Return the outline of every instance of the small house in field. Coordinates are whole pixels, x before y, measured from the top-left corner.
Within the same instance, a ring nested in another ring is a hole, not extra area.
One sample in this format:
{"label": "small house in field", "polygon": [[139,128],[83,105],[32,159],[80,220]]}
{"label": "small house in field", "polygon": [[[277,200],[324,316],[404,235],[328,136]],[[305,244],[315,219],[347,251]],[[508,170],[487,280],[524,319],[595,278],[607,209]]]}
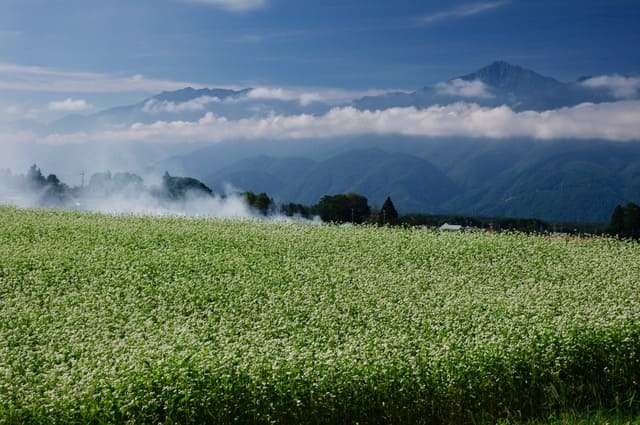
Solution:
{"label": "small house in field", "polygon": [[454,225],[446,223],[445,223],[439,227],[439,230],[442,231],[461,231],[463,230],[463,226],[459,225]]}

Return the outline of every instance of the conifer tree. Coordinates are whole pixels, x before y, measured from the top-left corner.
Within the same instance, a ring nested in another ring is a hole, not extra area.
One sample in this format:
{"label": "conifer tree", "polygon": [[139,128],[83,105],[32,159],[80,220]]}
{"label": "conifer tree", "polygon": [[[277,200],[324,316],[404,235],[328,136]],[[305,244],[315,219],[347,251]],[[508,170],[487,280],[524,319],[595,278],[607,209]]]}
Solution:
{"label": "conifer tree", "polygon": [[395,225],[398,223],[398,213],[390,197],[387,197],[381,209],[379,219],[382,225],[386,224]]}

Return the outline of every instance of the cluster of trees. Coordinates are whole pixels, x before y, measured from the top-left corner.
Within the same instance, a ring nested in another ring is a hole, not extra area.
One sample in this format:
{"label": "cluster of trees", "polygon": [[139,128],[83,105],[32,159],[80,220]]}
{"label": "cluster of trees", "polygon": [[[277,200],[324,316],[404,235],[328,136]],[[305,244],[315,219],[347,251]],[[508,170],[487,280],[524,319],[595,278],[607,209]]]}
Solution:
{"label": "cluster of trees", "polygon": [[[501,230],[517,230],[527,232],[539,232],[550,231],[554,228],[541,220],[533,219],[495,218],[480,218],[450,215],[411,214],[400,216],[389,196],[379,210],[369,206],[367,197],[354,193],[323,196],[316,205],[308,206],[297,204],[282,204],[279,212],[289,216],[301,216],[307,218],[318,215],[325,222],[362,224],[363,223],[383,225],[414,227],[420,226],[437,227],[445,223],[463,225],[461,226]],[[576,227],[571,224],[570,228],[577,231]],[[569,229],[563,227],[560,231]]]}
{"label": "cluster of trees", "polygon": [[380,213],[373,211],[369,205],[366,197],[353,193],[322,196],[317,204],[309,206],[297,203],[284,203],[279,205],[265,193],[242,192],[243,196],[248,205],[263,215],[277,213],[292,217],[298,217],[310,219],[317,216],[326,222],[341,223],[351,223],[360,224],[372,221],[372,217],[379,215],[381,223],[396,224],[399,217],[392,202],[389,198]]}
{"label": "cluster of trees", "polygon": [[1,187],[22,198],[27,197],[33,200],[34,204],[47,207],[63,207],[71,204],[78,205],[78,200],[105,197],[117,194],[135,197],[144,193],[163,201],[171,202],[183,200],[190,194],[197,196],[213,196],[213,191],[197,179],[186,177],[175,177],[166,172],[159,186],[146,187],[141,176],[126,172],[113,174],[110,172],[96,173],[91,176],[87,185],[71,187],[61,182],[55,174],[49,174],[46,178],[37,165],[32,165],[25,175],[15,175],[9,170],[1,170],[0,175]]}
{"label": "cluster of trees", "polygon": [[616,206],[610,225],[594,223],[548,223],[538,219],[494,217],[474,217],[454,215],[443,215],[411,214],[400,216],[395,208],[391,199],[387,198],[380,210],[373,209],[368,204],[367,198],[356,193],[325,196],[321,198],[317,205],[307,206],[296,204],[285,204],[281,206],[280,212],[286,215],[307,217],[318,216],[325,222],[345,223],[367,223],[383,225],[397,225],[413,227],[417,226],[438,227],[445,223],[498,231],[518,231],[530,233],[557,233],[602,235],[609,234],[624,238],[633,238],[640,239],[640,206],[632,203],[625,206]]}
{"label": "cluster of trees", "polygon": [[213,191],[203,183],[196,179],[188,177],[178,177],[172,176],[166,171],[162,179],[162,184],[159,191],[156,191],[156,195],[171,200],[184,200],[188,193],[197,196],[201,195],[206,196],[213,196]]}
{"label": "cluster of trees", "polygon": [[268,212],[277,212],[292,217],[296,216],[304,218],[320,217],[324,222],[361,224],[366,223],[372,223],[396,225],[399,221],[399,216],[391,199],[388,197],[380,211],[372,210],[366,197],[355,193],[328,195],[322,197],[317,204],[310,206],[293,203],[285,203],[276,208],[274,201],[266,193],[256,194],[247,191],[244,196],[250,206],[264,214]]}
{"label": "cluster of trees", "polygon": [[252,192],[243,192],[242,195],[249,206],[263,215],[267,215],[275,211],[275,202],[265,193],[256,194]]}
{"label": "cluster of trees", "polygon": [[61,182],[55,174],[50,174],[45,178],[40,169],[36,165],[32,165],[27,173],[25,180],[25,183],[29,189],[40,193],[41,199],[48,203],[61,204],[65,202],[69,197],[70,188],[65,184]]}
{"label": "cluster of trees", "polygon": [[530,233],[556,233],[601,235],[608,234],[624,238],[631,238],[640,239],[640,206],[630,203],[625,206],[620,205],[615,208],[610,224],[584,223],[548,223],[538,219],[494,217],[473,217],[454,215],[441,215],[411,214],[400,216],[394,206],[392,200],[388,197],[379,211],[371,208],[368,204],[367,198],[356,193],[325,196],[314,206],[307,206],[296,204],[286,204],[281,206],[281,213],[291,216],[297,215],[305,217],[316,215],[326,222],[347,223],[374,223],[382,225],[422,226],[437,227],[445,223],[454,224],[470,227],[500,231],[518,231]]}
{"label": "cluster of trees", "polygon": [[315,209],[323,221],[328,222],[334,222],[343,223],[347,222],[359,224],[366,222],[370,216],[371,210],[366,197],[353,193],[348,194],[342,194],[322,197],[315,207]]}
{"label": "cluster of trees", "polygon": [[12,192],[16,195],[21,195],[28,194],[33,198],[34,202],[44,205],[58,206],[62,205],[68,201],[72,195],[72,189],[68,186],[60,181],[55,174],[50,174],[45,177],[41,170],[35,165],[32,165],[25,175],[15,175],[9,170],[2,170],[0,173],[0,183],[3,183],[1,187],[6,191]]}
{"label": "cluster of trees", "polygon": [[618,205],[613,212],[610,225],[610,230],[613,234],[623,238],[629,238],[640,239],[640,206],[634,203],[628,203],[626,206]]}

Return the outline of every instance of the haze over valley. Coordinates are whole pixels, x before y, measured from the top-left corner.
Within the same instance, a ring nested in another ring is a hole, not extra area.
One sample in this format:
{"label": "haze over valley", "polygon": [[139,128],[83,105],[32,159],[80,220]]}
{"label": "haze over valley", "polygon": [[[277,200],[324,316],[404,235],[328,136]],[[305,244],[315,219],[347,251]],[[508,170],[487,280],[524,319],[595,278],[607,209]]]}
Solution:
{"label": "haze over valley", "polygon": [[154,95],[135,103],[92,113],[70,113],[48,123],[10,121],[1,167],[19,171],[34,163],[76,184],[80,175],[106,171],[130,171],[159,178],[166,170],[176,175],[193,176],[221,192],[229,186],[242,191],[266,192],[277,201],[311,204],[327,194],[357,192],[378,206],[390,195],[402,213],[452,213],[487,216],[533,217],[551,221],[606,222],[615,206],[640,199],[640,149],[635,141],[640,137],[640,76],[584,77],[566,83],[505,61],[496,61],[476,71],[413,91],[377,93],[319,92],[274,88],[225,89],[187,87]]}

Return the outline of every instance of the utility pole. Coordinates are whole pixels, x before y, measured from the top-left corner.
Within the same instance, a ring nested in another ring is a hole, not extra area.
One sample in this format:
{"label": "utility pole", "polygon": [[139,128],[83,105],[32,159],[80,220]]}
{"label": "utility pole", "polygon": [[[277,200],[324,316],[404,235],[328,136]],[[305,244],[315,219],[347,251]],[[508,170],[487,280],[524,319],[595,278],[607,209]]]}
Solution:
{"label": "utility pole", "polygon": [[81,174],[81,188],[84,188],[85,176],[85,171],[83,171],[85,170],[81,171],[80,176]]}

